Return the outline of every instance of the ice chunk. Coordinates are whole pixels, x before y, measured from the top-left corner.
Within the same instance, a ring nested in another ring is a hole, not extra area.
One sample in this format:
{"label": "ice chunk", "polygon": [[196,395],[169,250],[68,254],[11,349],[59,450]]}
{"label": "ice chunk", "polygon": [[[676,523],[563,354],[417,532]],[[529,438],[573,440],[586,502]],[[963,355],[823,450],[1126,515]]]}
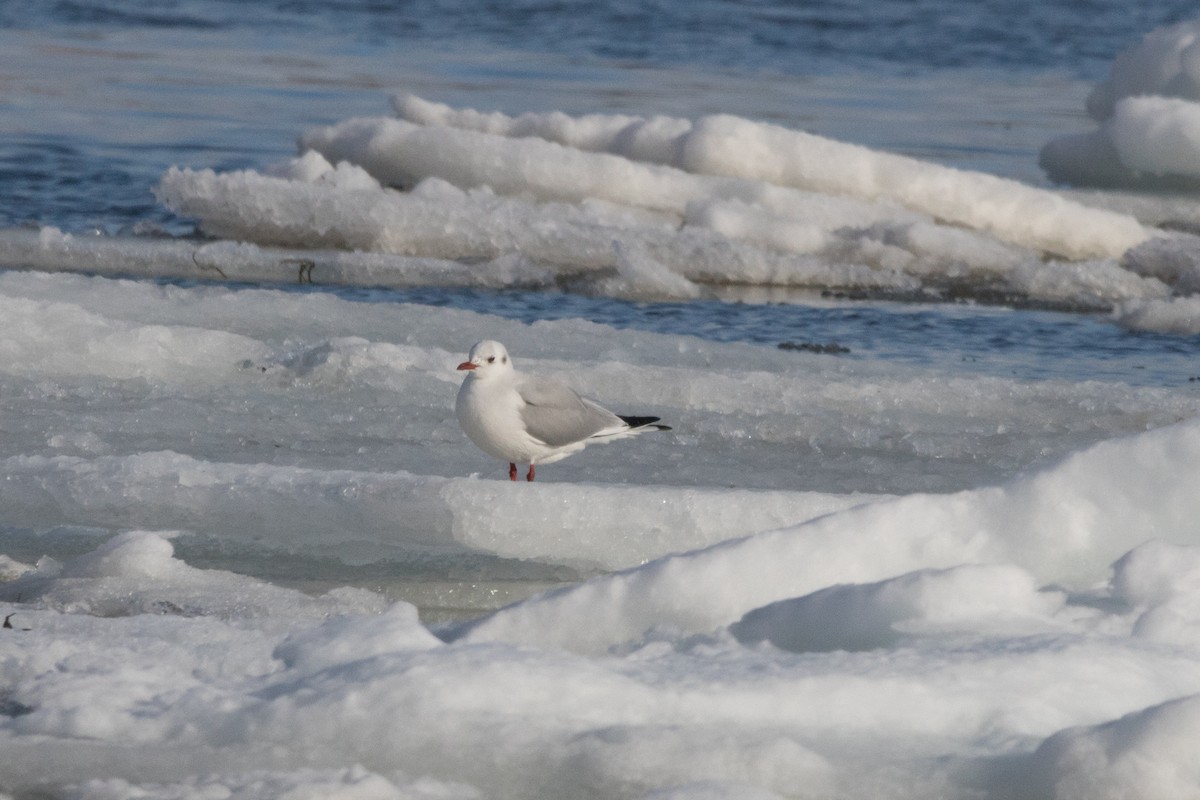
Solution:
{"label": "ice chunk", "polygon": [[[390,186],[413,187],[433,177],[464,189],[485,188],[499,194],[578,203],[600,201],[670,214],[672,225],[684,214],[690,224],[702,224],[712,216],[694,212],[698,206],[727,204],[760,210],[772,216],[829,231],[848,225],[861,225],[884,220],[900,222],[929,221],[926,217],[889,204],[858,200],[742,179],[693,174],[673,167],[640,163],[615,154],[566,147],[556,141],[520,136],[514,138],[451,127],[423,127],[395,119],[356,118],[328,127],[310,129],[301,136],[301,146],[319,151],[331,160],[356,163]],[[300,168],[294,174],[280,173],[280,177],[304,177],[311,171]],[[732,237],[754,242],[757,238],[743,230]],[[308,153],[299,160],[307,163],[315,158]],[[794,252],[807,252],[807,244]]]}
{"label": "ice chunk", "polygon": [[[1192,648],[1153,646],[1069,621],[1057,627],[1008,627],[1007,599],[1018,612],[1053,613],[1062,595],[1033,592],[1029,574],[1010,564],[918,571],[872,587],[850,587],[826,606],[828,627],[852,626],[897,602],[932,625],[908,629],[909,639],[877,651],[795,653],[741,644],[720,632],[704,638],[660,630],[643,646],[593,659],[549,648],[478,642],[438,643],[404,604],[356,609],[348,602],[330,605],[321,616],[294,613],[295,592],[231,616],[187,616],[174,612],[104,617],[41,609],[42,598],[20,604],[18,626],[0,634],[0,741],[4,746],[0,777],[6,787],[62,788],[64,796],[93,798],[324,797],[340,798],[613,797],[792,797],[797,787],[834,798],[959,796],[1042,797],[1058,792],[1103,797],[1106,785],[1134,795],[1146,786],[1169,797],[1195,782],[1191,765],[1200,670]],[[77,561],[75,572],[148,579],[120,565],[120,551],[157,574],[161,592],[180,590],[176,569],[207,588],[209,609],[232,584],[227,573],[176,565],[153,534],[133,533]],[[1147,591],[1174,554],[1146,552],[1159,566],[1126,570]],[[725,572],[725,591],[763,575]],[[864,617],[850,606],[855,597],[872,611]]]}
{"label": "ice chunk", "polygon": [[238,361],[265,357],[268,352],[257,340],[228,332],[183,325],[138,325],[96,314],[68,301],[40,300],[0,296],[0,314],[20,331],[20,336],[8,337],[0,352],[0,371],[19,375],[34,370],[42,374],[103,376],[109,379],[129,379],[210,381],[221,380],[237,370]]}
{"label": "ice chunk", "polygon": [[[676,231],[630,219],[615,222],[608,210],[585,206],[538,205],[513,197],[498,197],[487,191],[463,192],[441,183],[436,192],[425,189],[429,178],[410,194],[385,191],[338,192],[334,187],[245,173],[218,176],[211,172],[169,171],[159,188],[160,196],[180,212],[200,215],[211,233],[290,247],[352,247],[455,261],[423,262],[419,272],[389,278],[384,268],[367,272],[382,282],[501,285],[505,280],[532,286],[564,281],[583,291],[629,293],[628,274],[650,275],[616,253],[638,254],[645,265],[657,264],[668,270],[641,287],[660,297],[694,297],[697,290],[690,283],[756,285],[913,292],[923,285],[917,274],[937,287],[952,282],[958,294],[1008,292],[1090,309],[1109,309],[1116,300],[1162,296],[1162,286],[1123,271],[1112,262],[1059,267],[982,234],[918,222],[841,229],[832,234],[788,218],[743,214],[727,203],[698,213],[695,224]],[[296,261],[265,249],[258,261],[296,271]],[[228,263],[231,274],[243,274],[232,251],[223,256],[210,244],[213,264]],[[310,280],[339,280],[321,267],[308,273]],[[367,257],[353,253],[345,269],[348,274]],[[820,251],[807,255],[775,249],[802,250],[824,244]],[[320,265],[327,259],[317,254],[310,261]],[[309,222],[320,216],[320,228]],[[483,261],[469,267],[461,261]]]}
{"label": "ice chunk", "polygon": [[[705,632],[731,623],[753,609],[835,584],[868,582],[924,568],[993,561],[1015,564],[1031,572],[1038,581],[1080,586],[1095,582],[1118,555],[1154,536],[1189,545],[1197,543],[1193,519],[1200,514],[1200,500],[1187,465],[1200,456],[1200,422],[1195,420],[1128,439],[1106,442],[1052,467],[1001,487],[941,496],[913,495],[852,509],[791,528],[725,543],[694,553],[664,558],[643,567],[538,596],[471,623],[447,635],[474,641],[495,639],[555,645],[592,653],[636,641],[657,625],[685,632]],[[733,580],[732,575],[756,575],[754,582]]]}
{"label": "ice chunk", "polygon": [[1131,297],[1117,304],[1114,313],[1117,323],[1132,329],[1188,334],[1200,332],[1200,300],[1196,296],[1200,291],[1200,238],[1193,235],[1177,234],[1169,237],[1161,237],[1129,251],[1123,260],[1123,266],[1130,271],[1160,281],[1170,289],[1170,296]]}
{"label": "ice chunk", "polygon": [[328,161],[319,153],[313,150],[307,150],[299,157],[267,169],[264,174],[276,177],[310,183],[325,183],[338,188],[350,191],[361,190],[370,191],[380,189],[381,185],[369,172],[360,166],[342,161],[338,161],[336,166]]}
{"label": "ice chunk", "polygon": [[614,243],[617,260],[617,277],[602,280],[595,289],[602,294],[640,300],[694,299],[700,296],[700,287],[656,261],[641,249],[623,247],[618,243]]}
{"label": "ice chunk", "polygon": [[1144,330],[1189,335],[1200,333],[1200,297],[1184,297],[1182,298],[1156,299],[1141,301],[1132,301],[1123,303],[1115,310],[1115,319],[1120,325],[1135,330]]}
{"label": "ice chunk", "polygon": [[73,236],[49,227],[34,231],[16,229],[0,230],[0,267],[12,269],[34,269],[51,272],[73,271],[112,276],[164,277],[212,281],[239,281],[259,283],[348,285],[395,287],[424,286],[545,287],[553,283],[553,273],[532,263],[507,261],[481,264],[466,264],[451,260],[353,251],[263,247],[245,242]]}
{"label": "ice chunk", "polygon": [[1064,731],[1048,739],[1032,757],[1032,769],[1035,785],[1030,787],[1030,796],[1052,796],[1064,798],[1104,798],[1137,797],[1183,798],[1194,795],[1200,783],[1200,765],[1194,757],[1193,737],[1200,724],[1200,695],[1192,695],[1163,703],[1100,725]]}
{"label": "ice chunk", "polygon": [[398,651],[425,650],[442,644],[418,620],[416,608],[408,603],[397,603],[384,613],[373,616],[346,616],[332,619],[316,627],[291,634],[284,639],[274,652],[274,656],[282,661],[286,667],[300,673],[314,673],[327,668]]}
{"label": "ice chunk", "polygon": [[1127,269],[1138,274],[1159,279],[1171,287],[1175,295],[1187,295],[1200,293],[1200,238],[1194,235],[1177,234],[1167,237],[1159,237],[1129,251],[1122,260],[1122,265]]}
{"label": "ice chunk", "polygon": [[942,220],[981,229],[1011,242],[1072,258],[1119,255],[1150,236],[1135,220],[1079,205],[1052,193],[981,173],[971,173],[829,140],[801,132],[729,116],[716,116],[698,121],[681,147],[681,163],[686,169],[711,174],[748,177],[780,184],[869,199],[888,197]]}
{"label": "ice chunk", "polygon": [[424,125],[460,128],[516,138],[535,137],[583,150],[609,152],[636,160],[660,163],[674,163],[677,140],[691,129],[691,121],[661,116],[647,118],[628,115],[595,114],[573,117],[561,112],[527,113],[514,118],[499,112],[481,112],[471,109],[457,109],[408,94],[393,96],[393,107],[402,118]]}
{"label": "ice chunk", "polygon": [[1030,633],[1056,629],[1050,617],[1065,603],[1061,592],[1039,593],[1031,574],[1010,565],[985,566],[980,565],[938,570],[925,570],[871,584],[834,586],[800,598],[781,601],[750,612],[730,627],[735,637],[744,642],[768,641],[779,648],[799,652],[834,650],[862,650],[897,646],[907,632],[931,633],[976,632]]}
{"label": "ice chunk", "polygon": [[275,178],[247,171],[218,175],[214,172],[171,169],[157,188],[160,199],[180,214],[200,216],[207,231],[216,235],[279,246],[341,248],[462,260],[485,260],[518,253],[555,269],[561,278],[609,279],[617,267],[613,241],[641,250],[658,262],[692,281],[716,283],[758,283],[797,286],[914,289],[918,283],[902,274],[855,265],[830,264],[810,257],[769,252],[701,229],[670,230],[657,226],[617,226],[584,207],[536,205],[516,198],[497,197],[489,191],[437,193],[356,190],[348,192],[327,185]]}
{"label": "ice chunk", "polygon": [[1007,286],[1016,292],[1050,302],[1057,301],[1075,308],[1105,311],[1125,302],[1153,301],[1164,300],[1170,295],[1170,289],[1156,278],[1142,277],[1123,268],[1113,260],[1092,262],[1051,262],[1044,264],[1023,263],[1015,267],[1007,277]]}
{"label": "ice chunk", "polygon": [[1124,556],[1114,565],[1113,596],[1133,608],[1136,615],[1133,634],[1150,640],[1186,645],[1200,644],[1200,548],[1155,541],[1140,546]]}
{"label": "ice chunk", "polygon": [[1154,95],[1200,101],[1200,19],[1193,19],[1151,30],[1136,44],[1118,54],[1112,65],[1110,76],[1095,87],[1087,99],[1087,110],[1094,119],[1101,120],[1109,118],[1118,102],[1127,97]]}
{"label": "ice chunk", "polygon": [[766,247],[787,252],[814,253],[824,249],[830,242],[830,233],[822,226],[796,216],[777,214],[739,200],[697,200],[688,204],[685,217],[687,224],[708,228],[730,238],[758,242]]}
{"label": "ice chunk", "polygon": [[1138,184],[1139,178],[1122,164],[1120,155],[1107,135],[1102,130],[1086,133],[1063,136],[1047,142],[1039,153],[1038,163],[1052,182],[1076,186],[1115,187]]}
{"label": "ice chunk", "polygon": [[247,617],[264,616],[321,617],[331,612],[374,612],[383,608],[383,598],[364,590],[339,589],[319,598],[310,598],[294,590],[281,588],[229,572],[196,569],[175,558],[169,534],[146,531],[131,531],[115,536],[96,550],[62,563],[47,562],[0,586],[0,599],[60,610],[109,617],[143,614],[173,614],[186,616]]}
{"label": "ice chunk", "polygon": [[307,130],[301,137],[300,146],[318,151],[331,161],[349,161],[362,167],[387,185],[409,188],[426,177],[438,177],[464,189],[485,186],[500,194],[517,195],[528,193],[541,199],[580,202],[588,197],[681,215],[689,198],[710,194],[737,193],[740,187],[736,182],[689,174],[673,168],[636,162],[617,155],[579,150],[537,138],[507,138],[486,133],[442,127],[423,127],[402,120],[358,118],[327,127]]}
{"label": "ice chunk", "polygon": [[1200,142],[1200,20],[1191,20],[1151,31],[1139,43],[1120,54],[1113,63],[1110,78],[1096,86],[1086,101],[1089,114],[1102,124],[1095,131],[1058,138],[1045,145],[1038,160],[1052,180],[1076,185],[1173,187],[1194,188],[1200,184],[1200,171],[1196,166]]}
{"label": "ice chunk", "polygon": [[[1116,257],[1151,235],[1130,217],[1080,205],[1057,194],[988,175],[958,170],[728,115],[715,115],[691,123],[656,124],[638,132],[644,137],[661,136],[655,146],[638,150],[641,156],[695,173],[751,180],[872,201],[887,199],[943,221],[985,230],[1006,241],[1070,258]],[[528,115],[520,126],[488,114],[485,129],[510,135],[533,130],[561,142],[613,152],[619,140],[610,131],[630,129],[631,122],[625,118],[614,122],[605,136],[576,135],[568,121],[557,115],[553,125],[536,125]],[[480,128],[480,115],[431,109],[430,104],[401,99],[397,104],[401,113],[423,121]],[[578,122],[578,128],[595,128],[594,117]]]}
{"label": "ice chunk", "polygon": [[1119,100],[1105,130],[1124,166],[1136,173],[1148,173],[1154,175],[1178,175],[1200,179],[1200,103],[1172,98],[1148,97],[1136,97]]}
{"label": "ice chunk", "polygon": [[[303,133],[301,157],[266,173],[168,170],[156,191],[160,200],[178,214],[197,217],[206,233],[276,248],[364,251],[426,260],[395,263],[407,282],[548,285],[628,297],[693,298],[705,285],[776,286],[863,291],[891,296],[925,290],[962,297],[1020,297],[1077,308],[1110,310],[1116,301],[1153,298],[1161,286],[1124,275],[1113,259],[1153,237],[1133,216],[1079,204],[1058,194],[992,176],[956,170],[726,115],[686,123],[528,115],[519,120],[441,107],[411,97],[397,104],[412,120],[357,118]],[[280,272],[279,257],[303,280],[357,280],[370,259],[358,252],[331,271],[324,267],[329,258],[269,253],[251,255],[259,270]],[[235,253],[213,251],[197,262],[227,273],[254,275]],[[1061,270],[1048,254],[1085,265]],[[632,136],[636,145],[637,161],[622,147]]]}

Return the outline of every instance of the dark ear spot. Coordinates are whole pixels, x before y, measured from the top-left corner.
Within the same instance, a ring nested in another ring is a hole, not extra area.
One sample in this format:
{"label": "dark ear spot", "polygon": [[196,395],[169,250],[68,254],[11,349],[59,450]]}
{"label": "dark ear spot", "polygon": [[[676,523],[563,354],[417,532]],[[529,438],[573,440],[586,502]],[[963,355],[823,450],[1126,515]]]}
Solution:
{"label": "dark ear spot", "polygon": [[507,363],[507,356],[503,356],[505,357],[502,357],[502,363]]}

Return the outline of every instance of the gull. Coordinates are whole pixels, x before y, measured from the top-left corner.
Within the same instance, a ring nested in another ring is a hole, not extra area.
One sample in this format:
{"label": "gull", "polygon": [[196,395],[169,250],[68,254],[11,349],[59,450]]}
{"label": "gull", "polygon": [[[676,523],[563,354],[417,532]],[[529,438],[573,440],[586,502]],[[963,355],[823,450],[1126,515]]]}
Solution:
{"label": "gull", "polygon": [[517,481],[517,463],[529,463],[527,482],[535,479],[535,465],[552,463],[578,452],[593,442],[606,442],[654,430],[671,430],[668,426],[654,424],[661,418],[621,416],[580,395],[560,381],[521,374],[516,371],[505,347],[498,342],[486,340],[475,344],[457,370],[468,371],[456,399],[456,415],[463,430],[471,441],[487,454],[509,463],[509,479]]}

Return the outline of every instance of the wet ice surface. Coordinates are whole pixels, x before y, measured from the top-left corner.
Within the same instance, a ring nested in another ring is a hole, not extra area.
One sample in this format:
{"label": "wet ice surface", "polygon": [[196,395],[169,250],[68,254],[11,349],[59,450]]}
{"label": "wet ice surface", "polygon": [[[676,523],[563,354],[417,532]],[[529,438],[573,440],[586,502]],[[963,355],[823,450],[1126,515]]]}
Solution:
{"label": "wet ice surface", "polygon": [[779,348],[781,360],[790,352],[822,353],[853,361],[872,359],[1023,379],[1048,378],[1115,380],[1136,385],[1175,386],[1199,380],[1193,340],[1149,331],[1132,332],[1113,327],[1107,315],[1088,315],[963,304],[956,307],[930,303],[890,303],[822,297],[819,293],[770,293],[732,290],[728,301],[644,302],[543,292],[418,289],[393,291],[346,289],[337,291],[340,296],[374,302],[400,301],[475,310],[517,320],[581,318],[619,328],[697,336],[714,341],[755,343]]}

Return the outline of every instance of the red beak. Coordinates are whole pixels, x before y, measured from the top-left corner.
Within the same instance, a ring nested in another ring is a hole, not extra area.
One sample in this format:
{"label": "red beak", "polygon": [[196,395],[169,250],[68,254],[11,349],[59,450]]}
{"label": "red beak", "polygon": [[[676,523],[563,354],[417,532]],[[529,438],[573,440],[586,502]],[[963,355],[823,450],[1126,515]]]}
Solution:
{"label": "red beak", "polygon": [[477,365],[469,361],[465,361],[457,366],[456,370],[472,370],[477,368]]}

